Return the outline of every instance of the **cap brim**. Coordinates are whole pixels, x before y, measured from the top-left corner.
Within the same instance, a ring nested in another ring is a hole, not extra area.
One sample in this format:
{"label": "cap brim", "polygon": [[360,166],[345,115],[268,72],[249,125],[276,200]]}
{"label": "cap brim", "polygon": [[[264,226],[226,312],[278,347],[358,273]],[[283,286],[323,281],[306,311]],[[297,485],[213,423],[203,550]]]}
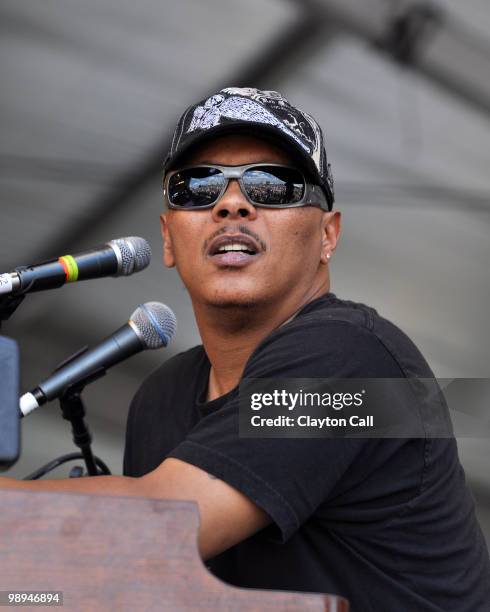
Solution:
{"label": "cap brim", "polygon": [[245,133],[271,142],[285,151],[292,159],[293,163],[300,163],[302,168],[309,174],[312,179],[321,184],[318,172],[310,156],[300,145],[296,145],[292,140],[275,128],[266,124],[246,121],[229,121],[209,128],[205,130],[196,130],[195,134],[187,136],[186,141],[176,152],[172,157],[166,159],[164,169],[166,171],[179,164],[183,158],[187,155],[196,147],[220,136],[241,133]]}

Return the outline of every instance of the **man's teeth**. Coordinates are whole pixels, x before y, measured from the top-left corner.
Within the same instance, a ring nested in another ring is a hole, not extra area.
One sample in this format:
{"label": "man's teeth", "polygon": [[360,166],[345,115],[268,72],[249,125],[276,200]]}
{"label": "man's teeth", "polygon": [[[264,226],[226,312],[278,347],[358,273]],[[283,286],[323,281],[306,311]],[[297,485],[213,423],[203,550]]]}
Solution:
{"label": "man's teeth", "polygon": [[237,243],[232,243],[230,244],[224,245],[219,248],[218,253],[222,253],[230,251],[238,251],[250,253],[251,253],[255,252],[250,250],[252,249],[247,248],[245,245]]}

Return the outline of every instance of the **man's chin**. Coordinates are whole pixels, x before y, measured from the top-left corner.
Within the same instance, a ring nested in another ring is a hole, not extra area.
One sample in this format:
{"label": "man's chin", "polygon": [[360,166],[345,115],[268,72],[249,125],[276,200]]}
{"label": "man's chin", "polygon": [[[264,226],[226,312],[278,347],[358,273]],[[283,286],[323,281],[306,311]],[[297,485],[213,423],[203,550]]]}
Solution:
{"label": "man's chin", "polygon": [[201,295],[200,301],[207,306],[226,310],[235,309],[241,309],[250,310],[260,305],[267,300],[267,295],[257,287],[257,282],[247,282],[239,283],[231,279],[226,283],[209,283],[204,291]]}
{"label": "man's chin", "polygon": [[254,287],[247,286],[245,287],[224,287],[217,288],[213,291],[207,291],[203,298],[203,302],[209,307],[226,310],[250,310],[262,304],[264,300]]}
{"label": "man's chin", "polygon": [[259,303],[256,299],[250,298],[238,298],[228,297],[222,296],[224,297],[216,297],[211,299],[205,300],[205,304],[210,307],[225,310],[251,310],[257,307]]}

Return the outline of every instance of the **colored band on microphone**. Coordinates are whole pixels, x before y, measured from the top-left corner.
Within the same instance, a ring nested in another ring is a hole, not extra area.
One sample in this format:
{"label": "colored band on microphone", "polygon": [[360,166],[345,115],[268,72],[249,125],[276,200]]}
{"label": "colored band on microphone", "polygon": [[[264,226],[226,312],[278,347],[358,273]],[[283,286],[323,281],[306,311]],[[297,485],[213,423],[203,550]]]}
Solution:
{"label": "colored band on microphone", "polygon": [[79,273],[78,266],[74,258],[70,255],[66,255],[57,259],[62,266],[65,272],[66,276],[66,282],[74,282],[78,280],[78,275]]}

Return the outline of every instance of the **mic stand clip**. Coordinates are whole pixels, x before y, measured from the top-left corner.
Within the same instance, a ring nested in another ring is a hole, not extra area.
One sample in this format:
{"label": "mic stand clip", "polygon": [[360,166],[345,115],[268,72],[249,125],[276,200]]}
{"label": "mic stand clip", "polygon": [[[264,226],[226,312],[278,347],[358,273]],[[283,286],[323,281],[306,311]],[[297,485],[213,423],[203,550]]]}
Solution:
{"label": "mic stand clip", "polygon": [[[71,423],[73,442],[80,450],[86,466],[88,476],[94,476],[104,473],[108,473],[107,467],[103,470],[98,470],[96,459],[93,454],[91,449],[92,437],[85,420],[85,406],[81,394],[86,385],[105,375],[107,370],[100,368],[83,379],[67,387],[59,399],[62,414],[63,418]],[[75,477],[79,475],[79,472],[73,472]]]}

